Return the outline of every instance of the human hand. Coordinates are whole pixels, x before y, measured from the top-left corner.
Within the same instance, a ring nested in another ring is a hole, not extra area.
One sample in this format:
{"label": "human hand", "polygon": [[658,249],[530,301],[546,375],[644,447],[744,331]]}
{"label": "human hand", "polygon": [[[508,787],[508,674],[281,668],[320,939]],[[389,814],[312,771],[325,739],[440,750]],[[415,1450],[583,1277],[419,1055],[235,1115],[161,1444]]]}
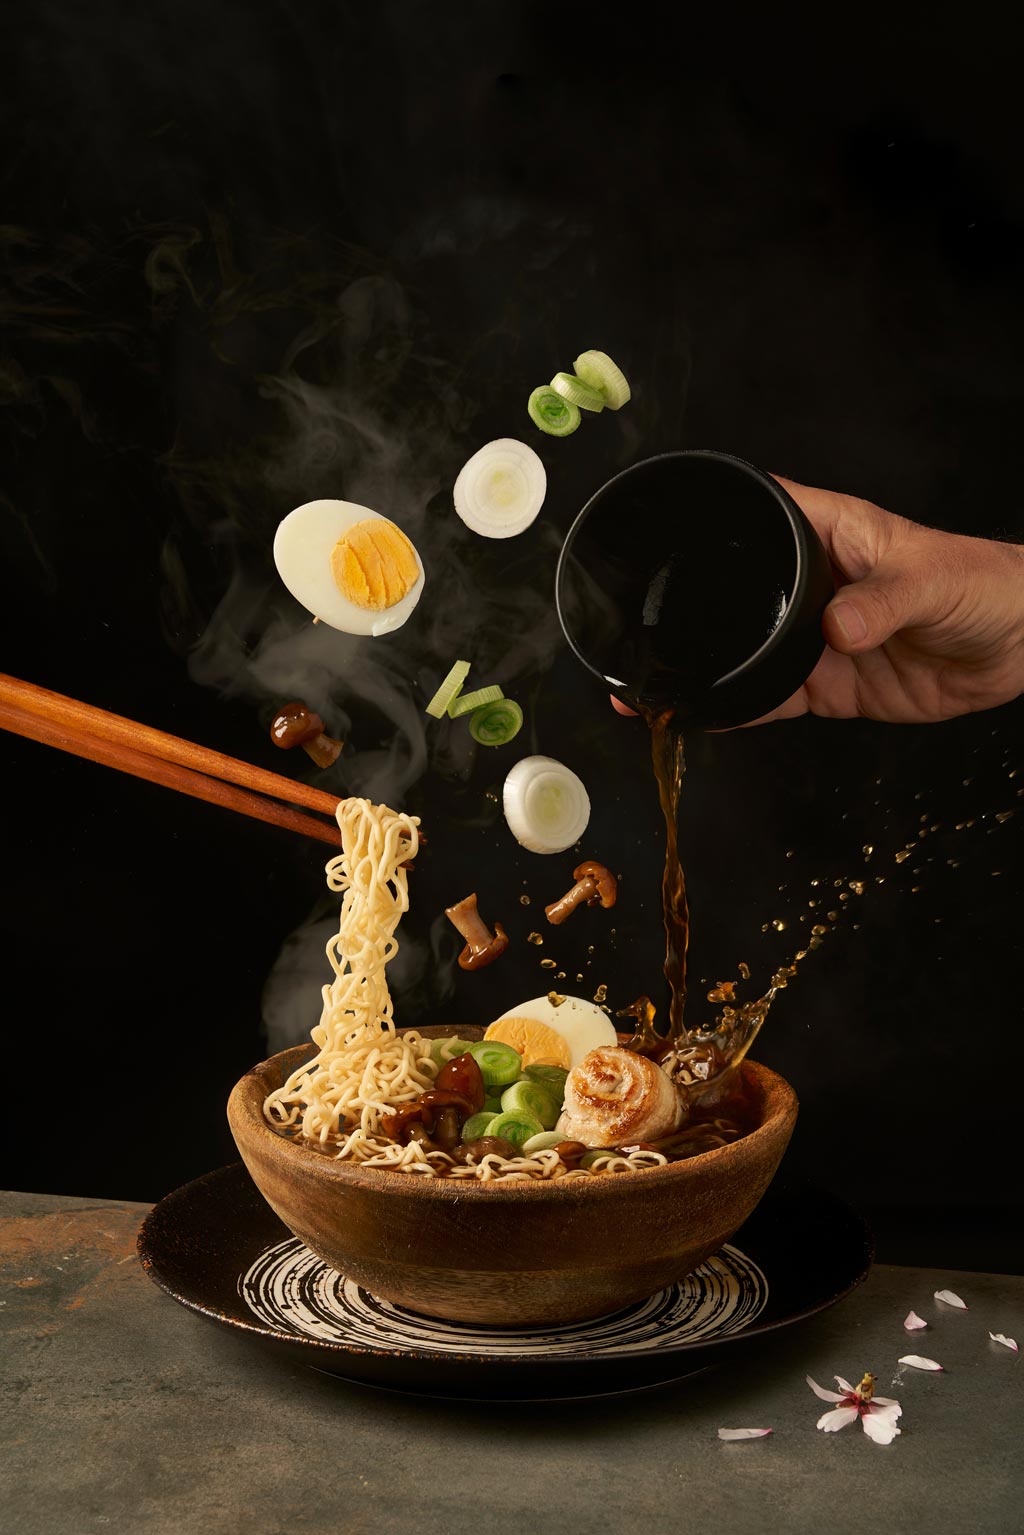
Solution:
{"label": "human hand", "polygon": [[805,513],[822,540],[836,573],[838,588],[823,617],[823,632],[827,648],[805,685],[779,708],[754,723],[812,713],[830,718],[861,717],[898,723],[922,723],[946,719],[1006,703],[1024,691],[1024,547],[938,531],[889,513],[867,501],[778,479]]}
{"label": "human hand", "polygon": [[826,650],[804,686],[777,709],[750,723],[759,724],[809,713],[832,718],[862,717],[897,723],[926,723],[1006,704],[1024,691],[1024,547],[938,531],[894,515],[867,501],[777,478],[805,513],[822,540],[836,574],[837,590],[823,617]]}

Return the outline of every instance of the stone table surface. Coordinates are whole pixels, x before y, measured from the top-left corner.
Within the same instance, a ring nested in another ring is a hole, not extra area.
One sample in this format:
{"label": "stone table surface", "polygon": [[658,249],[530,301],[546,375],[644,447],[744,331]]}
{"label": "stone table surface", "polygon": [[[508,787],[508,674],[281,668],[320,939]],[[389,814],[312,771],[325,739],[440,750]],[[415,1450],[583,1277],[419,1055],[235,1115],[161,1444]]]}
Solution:
{"label": "stone table surface", "polygon": [[[639,1392],[571,1402],[511,1405],[413,1397],[356,1385],[268,1355],[268,1351],[189,1312],[148,1280],[134,1248],[145,1204],[8,1192],[0,1195],[0,1328],[3,1332],[0,1509],[2,1535],[57,1535],[123,1531],[131,1535],[326,1532],[336,1535],[474,1535],[508,1528],[531,1535],[673,1535],[677,1532],[851,1532],[967,1535],[1021,1530],[1024,1483],[1019,1355],[989,1339],[990,1330],[1024,1341],[1024,1277],[876,1265],[865,1283],[837,1305],[700,1375]],[[877,1373],[879,1393],[900,1399],[902,1435],[887,1447],[876,1446],[856,1424],[828,1436],[814,1427],[825,1408],[804,1384],[807,1373],[829,1388],[836,1373],[856,1382],[867,1368]],[[769,1438],[732,1444],[717,1439],[719,1426],[773,1428]],[[908,1351],[938,1359],[941,1375],[896,1365]],[[969,1303],[966,1313],[943,1308],[932,1293],[948,1286]],[[901,1324],[911,1308],[930,1318],[927,1332],[906,1335]]]}

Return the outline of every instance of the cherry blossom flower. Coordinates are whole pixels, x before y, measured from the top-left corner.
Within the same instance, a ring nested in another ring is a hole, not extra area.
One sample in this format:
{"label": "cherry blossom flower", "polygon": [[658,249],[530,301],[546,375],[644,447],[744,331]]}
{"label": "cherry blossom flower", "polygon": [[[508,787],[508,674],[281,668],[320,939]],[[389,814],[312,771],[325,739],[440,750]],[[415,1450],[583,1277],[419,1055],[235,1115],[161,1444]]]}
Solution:
{"label": "cherry blossom flower", "polygon": [[821,1388],[809,1375],[806,1382],[820,1399],[838,1404],[818,1420],[817,1427],[826,1432],[835,1432],[860,1418],[865,1433],[876,1443],[886,1445],[902,1432],[896,1422],[902,1411],[899,1401],[874,1396],[876,1376],[867,1371],[856,1389],[840,1376],[835,1377],[842,1394]]}

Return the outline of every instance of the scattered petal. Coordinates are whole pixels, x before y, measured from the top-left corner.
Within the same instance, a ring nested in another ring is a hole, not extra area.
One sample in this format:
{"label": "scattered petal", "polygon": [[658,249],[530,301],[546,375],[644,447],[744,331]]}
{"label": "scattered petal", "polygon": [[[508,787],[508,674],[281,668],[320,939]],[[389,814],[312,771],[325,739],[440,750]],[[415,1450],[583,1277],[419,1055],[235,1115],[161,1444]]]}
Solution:
{"label": "scattered petal", "polygon": [[961,1309],[968,1309],[967,1305],[960,1297],[950,1290],[946,1289],[934,1292],[934,1298],[948,1305]]}
{"label": "scattered petal", "polygon": [[897,1404],[894,1409],[866,1414],[862,1420],[864,1431],[874,1442],[884,1445],[890,1444],[901,1431],[896,1422],[901,1410]]}
{"label": "scattered petal", "polygon": [[853,1406],[835,1408],[822,1415],[817,1422],[817,1428],[826,1432],[836,1432],[848,1424],[856,1421],[859,1415],[858,1407]]}
{"label": "scattered petal", "polygon": [[1005,1346],[1013,1351],[1018,1352],[1018,1345],[1016,1341],[1001,1333],[995,1333],[989,1332],[990,1339]]}
{"label": "scattered petal", "polygon": [[810,1376],[806,1376],[806,1382],[821,1400],[833,1402],[839,1402],[843,1399],[840,1394],[820,1387]]}
{"label": "scattered petal", "polygon": [[927,1328],[929,1324],[923,1319],[918,1316],[912,1309],[904,1321],[903,1325],[906,1330],[910,1331]]}
{"label": "scattered petal", "polygon": [[718,1428],[718,1438],[725,1441],[738,1441],[764,1437],[772,1433],[772,1428],[742,1428],[736,1429]]}
{"label": "scattered petal", "polygon": [[941,1371],[945,1368],[936,1361],[917,1355],[907,1355],[900,1358],[897,1363],[918,1369],[928,1371]]}

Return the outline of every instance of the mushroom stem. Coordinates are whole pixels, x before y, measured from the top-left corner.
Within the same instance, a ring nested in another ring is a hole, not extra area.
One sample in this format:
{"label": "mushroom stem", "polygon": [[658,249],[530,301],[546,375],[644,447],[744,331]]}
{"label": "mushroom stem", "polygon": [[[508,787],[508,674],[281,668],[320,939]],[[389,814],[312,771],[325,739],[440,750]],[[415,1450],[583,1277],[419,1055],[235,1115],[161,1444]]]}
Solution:
{"label": "mushroom stem", "polygon": [[605,866],[591,860],[583,863],[574,870],[575,885],[561,898],[545,907],[545,913],[549,922],[556,925],[563,923],[578,906],[599,904],[606,909],[614,905],[617,897],[617,880]]}
{"label": "mushroom stem", "polygon": [[491,963],[505,951],[509,942],[506,932],[500,923],[495,923],[495,932],[491,932],[477,911],[477,899],[475,891],[456,904],[446,909],[446,915],[467,942],[458,959],[459,967],[468,970],[479,969]]}
{"label": "mushroom stem", "polygon": [[332,765],[339,755],[344,743],[321,732],[313,740],[301,742],[303,748],[316,765],[322,769]]}

